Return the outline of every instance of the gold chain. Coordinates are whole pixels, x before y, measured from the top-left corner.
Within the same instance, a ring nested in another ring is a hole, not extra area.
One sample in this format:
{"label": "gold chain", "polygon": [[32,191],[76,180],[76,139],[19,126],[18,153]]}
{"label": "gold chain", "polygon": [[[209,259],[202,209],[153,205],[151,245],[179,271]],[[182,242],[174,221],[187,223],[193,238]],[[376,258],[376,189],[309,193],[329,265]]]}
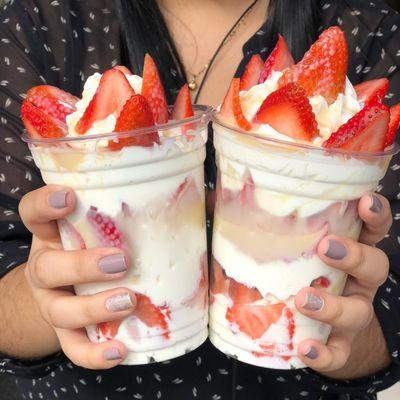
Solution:
{"label": "gold chain", "polygon": [[[246,18],[250,13],[253,10],[254,6],[257,2],[255,2],[253,6],[244,13],[232,31],[227,37],[224,41],[222,45],[219,50],[221,50],[224,46],[230,42],[235,35],[236,33],[244,22]],[[197,73],[196,74],[189,71],[191,78],[188,83],[189,88],[191,91],[195,91],[198,87],[197,78],[207,71],[208,70],[210,61],[208,63],[204,65],[202,69]]]}

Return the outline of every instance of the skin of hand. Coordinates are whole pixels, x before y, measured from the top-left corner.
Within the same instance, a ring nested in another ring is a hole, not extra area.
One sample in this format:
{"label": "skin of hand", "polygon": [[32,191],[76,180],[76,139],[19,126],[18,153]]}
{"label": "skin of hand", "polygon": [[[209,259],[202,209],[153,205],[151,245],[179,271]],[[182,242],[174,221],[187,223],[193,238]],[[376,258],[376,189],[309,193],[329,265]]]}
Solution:
{"label": "skin of hand", "polygon": [[389,203],[385,198],[377,194],[370,194],[362,197],[357,210],[364,223],[359,242],[347,238],[330,235],[321,240],[317,250],[321,259],[330,266],[346,272],[349,276],[342,296],[336,296],[311,287],[304,288],[296,295],[295,302],[296,308],[303,314],[311,318],[328,324],[333,327],[330,337],[325,345],[318,341],[309,339],[298,344],[298,351],[302,360],[307,366],[328,377],[338,379],[353,379],[365,376],[383,369],[389,365],[390,359],[381,328],[375,315],[372,302],[379,286],[388,278],[389,262],[384,252],[374,246],[382,240],[390,229],[392,222],[392,216]]}
{"label": "skin of hand", "polygon": [[26,194],[21,200],[19,209],[22,220],[33,235],[31,251],[25,269],[25,277],[41,316],[54,331],[58,339],[61,348],[69,359],[77,365],[92,369],[107,369],[118,365],[126,356],[126,348],[120,341],[110,340],[103,343],[90,343],[84,326],[120,319],[133,312],[136,302],[135,293],[123,287],[90,295],[76,296],[71,286],[78,284],[115,281],[124,277],[128,271],[126,257],[119,248],[98,248],[68,251],[63,251],[56,220],[65,217],[75,209],[76,197],[72,190],[63,186],[48,185]]}

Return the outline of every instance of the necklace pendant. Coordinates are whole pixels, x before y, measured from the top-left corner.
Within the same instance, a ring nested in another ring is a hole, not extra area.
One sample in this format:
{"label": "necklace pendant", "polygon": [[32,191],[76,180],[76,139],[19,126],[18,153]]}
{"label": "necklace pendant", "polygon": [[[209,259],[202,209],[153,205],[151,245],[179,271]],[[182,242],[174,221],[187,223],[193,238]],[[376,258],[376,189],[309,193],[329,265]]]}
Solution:
{"label": "necklace pendant", "polygon": [[194,78],[193,78],[189,81],[188,85],[189,89],[193,91],[197,89],[197,84]]}

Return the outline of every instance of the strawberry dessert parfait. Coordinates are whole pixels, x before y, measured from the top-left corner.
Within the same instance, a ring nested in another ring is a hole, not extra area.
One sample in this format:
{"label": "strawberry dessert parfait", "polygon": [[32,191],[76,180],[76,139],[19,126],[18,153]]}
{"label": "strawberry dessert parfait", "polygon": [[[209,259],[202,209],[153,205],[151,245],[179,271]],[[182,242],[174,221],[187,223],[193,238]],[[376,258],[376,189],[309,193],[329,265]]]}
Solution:
{"label": "strawberry dessert parfait", "polygon": [[29,91],[21,109],[22,119],[27,131],[24,137],[46,184],[61,184],[73,188],[77,197],[77,209],[67,219],[59,221],[59,229],[64,249],[69,250],[111,246],[123,249],[130,267],[127,277],[117,282],[77,285],[74,290],[80,295],[92,294],[117,287],[127,287],[136,293],[137,305],[133,313],[125,319],[86,327],[90,341],[99,342],[116,339],[124,343],[129,351],[124,363],[129,365],[156,362],[180,356],[198,347],[207,337],[208,309],[208,274],[207,269],[203,166],[210,109],[204,106],[192,107],[187,85],[183,86],[173,107],[168,108],[156,66],[150,56],[146,55],[143,70],[143,79],[118,66],[101,74],[96,73],[87,79],[81,100],[55,87],[45,86],[34,87]]}
{"label": "strawberry dessert parfait", "polygon": [[214,140],[219,170],[213,239],[213,262],[211,276],[210,339],[218,349],[246,363],[269,368],[283,369],[300,368],[304,366],[296,355],[297,344],[310,337],[326,343],[330,330],[329,326],[304,316],[294,307],[294,297],[303,287],[312,286],[333,294],[341,294],[346,281],[346,274],[325,265],[316,253],[317,244],[328,233],[358,239],[361,223],[357,209],[359,198],[367,192],[375,190],[397,148],[393,143],[400,119],[400,106],[389,108],[382,103],[389,85],[387,79],[377,79],[353,87],[347,78],[347,46],[343,32],[337,26],[324,31],[301,61],[296,65],[282,37],[264,64],[259,55],[252,57],[241,78],[234,78],[222,105],[214,115]]}

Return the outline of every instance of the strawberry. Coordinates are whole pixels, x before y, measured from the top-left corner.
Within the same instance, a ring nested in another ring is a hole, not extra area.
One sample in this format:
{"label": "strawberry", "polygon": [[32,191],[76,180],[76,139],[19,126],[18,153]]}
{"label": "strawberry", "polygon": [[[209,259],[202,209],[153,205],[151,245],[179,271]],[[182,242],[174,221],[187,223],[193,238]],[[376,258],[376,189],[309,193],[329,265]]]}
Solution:
{"label": "strawberry", "polygon": [[[127,132],[135,129],[148,127],[150,126],[154,126],[154,121],[152,113],[147,101],[141,94],[133,94],[131,98],[126,102],[116,122],[115,132]],[[154,131],[149,133],[129,136],[111,140],[109,142],[109,148],[115,151],[127,146],[136,146],[151,147],[155,143],[160,143],[157,131]]]}
{"label": "strawberry", "polygon": [[220,113],[223,119],[228,123],[232,125],[236,125],[241,128],[247,131],[251,129],[251,125],[244,116],[241,106],[239,94],[240,86],[240,78],[233,78],[230,85],[229,89],[225,97],[221,107]]}
{"label": "strawberry", "polygon": [[293,58],[283,37],[280,34],[277,43],[275,47],[265,62],[259,78],[259,83],[265,82],[269,77],[273,71],[282,71],[293,66],[295,63]]}
{"label": "strawberry", "polygon": [[229,285],[229,281],[225,273],[225,272],[221,266],[216,260],[217,259],[213,258],[211,272],[210,281],[211,279],[210,286],[210,291],[214,294],[223,293],[223,294],[227,293]]}
{"label": "strawberry", "polygon": [[106,322],[96,324],[96,330],[98,338],[100,339],[100,334],[106,338],[108,340],[112,340],[117,334],[120,326],[123,320],[121,319],[118,320]]}
{"label": "strawberry", "polygon": [[227,320],[238,325],[240,331],[248,335],[253,339],[258,339],[269,329],[270,325],[277,322],[280,318],[285,307],[285,303],[275,303],[277,304],[265,305],[249,305],[243,304],[235,305],[227,310],[226,316]]}
{"label": "strawberry", "polygon": [[331,283],[328,277],[320,276],[320,277],[315,279],[312,281],[310,286],[316,288],[320,289],[329,287]]}
{"label": "strawberry", "polygon": [[172,119],[177,120],[188,118],[193,116],[194,114],[191,102],[189,88],[187,84],[182,86],[179,92],[172,110]]}
{"label": "strawberry", "polygon": [[44,111],[37,107],[27,100],[24,100],[21,107],[21,119],[30,137],[35,138],[57,138],[66,136],[67,132],[67,128],[66,124],[48,114]]}
{"label": "strawberry", "polygon": [[265,99],[255,117],[255,122],[268,124],[273,128],[279,132],[293,138],[297,139],[310,141],[319,134],[316,120],[311,105],[303,88],[294,83],[289,83],[271,94]]}
{"label": "strawberry", "polygon": [[253,206],[255,201],[254,192],[255,189],[254,182],[251,175],[250,171],[248,171],[248,175],[244,180],[244,184],[240,193],[240,199],[242,203],[242,205],[246,206],[251,207]]}
{"label": "strawberry", "polygon": [[127,101],[134,94],[134,91],[123,73],[117,69],[112,69],[105,72],[101,78],[99,85],[96,92],[85,111],[82,117],[78,122],[75,129],[80,134],[85,134],[92,126],[95,121],[102,120],[111,114],[119,115],[123,107]]}
{"label": "strawberry", "polygon": [[292,82],[297,83],[303,87],[306,92],[307,96],[313,96],[319,94],[323,96],[329,104],[333,103],[336,99],[339,93],[344,92],[348,58],[347,46],[344,32],[338,27],[332,27],[324,31],[299,63],[288,69],[284,73],[279,82],[280,87]]}
{"label": "strawberry", "polygon": [[252,303],[263,298],[260,293],[256,288],[250,288],[245,285],[238,282],[231,278],[229,288],[229,294],[234,304]]}
{"label": "strawberry", "polygon": [[364,105],[368,104],[378,99],[380,102],[384,99],[389,87],[389,82],[387,78],[378,79],[370,80],[363,82],[359,84],[354,87],[359,101],[364,103]]}
{"label": "strawberry", "polygon": [[328,148],[337,148],[354,151],[374,152],[383,150],[385,146],[386,135],[388,131],[389,116],[389,108],[377,101],[367,104],[364,108],[352,117],[348,122],[344,124],[335,132],[331,134],[330,138],[323,143],[323,147]]}
{"label": "strawberry", "polygon": [[142,89],[141,93],[147,100],[153,113],[154,119],[157,124],[163,124],[168,122],[168,109],[164,90],[159,74],[158,70],[153,60],[149,54],[146,54],[145,57],[143,69],[143,76]]}
{"label": "strawberry", "polygon": [[122,66],[118,65],[113,68],[117,70],[118,70],[124,74],[127,75],[133,75],[131,71],[128,68],[124,66]]}
{"label": "strawberry", "polygon": [[66,116],[76,111],[76,104],[79,99],[72,95],[56,87],[47,85],[41,85],[31,88],[27,93],[26,100],[28,101],[47,114],[57,119],[62,122],[66,122]]}
{"label": "strawberry", "polygon": [[73,224],[64,218],[57,221],[60,232],[62,236],[66,238],[67,241],[71,244],[71,248],[65,250],[86,249],[86,245],[84,240],[79,231],[75,228]]}
{"label": "strawberry", "polygon": [[158,327],[168,331],[168,324],[164,315],[160,308],[156,306],[152,303],[150,298],[145,295],[139,293],[135,293],[137,303],[135,308],[133,314],[149,327]]}
{"label": "strawberry", "polygon": [[390,146],[392,145],[395,139],[397,132],[400,127],[400,103],[390,108],[390,121],[389,123],[388,132],[386,136],[385,147]]}
{"label": "strawberry", "polygon": [[87,217],[91,225],[94,229],[96,233],[100,240],[101,245],[105,247],[121,247],[123,243],[123,239],[122,235],[116,226],[114,221],[109,217],[102,213],[98,211],[96,207],[91,206],[87,213]]}
{"label": "strawberry", "polygon": [[262,59],[259,54],[254,54],[250,59],[246,66],[242,75],[240,79],[240,91],[247,91],[253,86],[257,85],[264,64]]}

